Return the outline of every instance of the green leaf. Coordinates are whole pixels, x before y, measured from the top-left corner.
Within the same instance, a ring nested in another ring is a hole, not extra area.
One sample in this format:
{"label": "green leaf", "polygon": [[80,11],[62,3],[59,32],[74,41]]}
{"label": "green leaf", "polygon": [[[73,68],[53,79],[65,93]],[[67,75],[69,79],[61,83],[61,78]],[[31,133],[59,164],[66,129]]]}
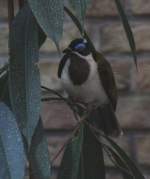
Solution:
{"label": "green leaf", "polygon": [[22,138],[20,132],[13,114],[12,113],[9,109],[4,103],[0,103],[0,166],[0,178],[3,179],[23,179],[25,174],[25,170],[26,160],[23,147]]}
{"label": "green leaf", "polygon": [[92,42],[89,37],[86,31],[84,30],[83,29],[81,24],[74,14],[66,7],[64,7],[64,9],[69,16],[77,27],[83,37],[87,40],[90,45],[90,47],[93,52],[97,51],[96,50],[93,43]]}
{"label": "green leaf", "polygon": [[106,152],[109,156],[110,158],[117,168],[119,168],[122,173],[124,178],[127,179],[134,179],[134,176],[133,176],[131,171],[127,164],[126,165],[125,161],[123,161],[117,153],[110,147],[106,145],[103,146]]}
{"label": "green leaf", "polygon": [[67,146],[65,151],[61,165],[60,173],[59,174],[58,179],[77,179],[79,172],[80,162],[82,146],[83,138],[83,127],[81,124],[80,130],[77,137],[73,138],[72,140]]}
{"label": "green leaf", "polygon": [[85,17],[87,6],[90,2],[89,0],[69,0],[71,6],[75,12],[75,13],[82,25],[83,28],[83,25]]}
{"label": "green leaf", "polygon": [[39,24],[45,33],[57,44],[58,44],[58,42],[62,36],[63,28],[63,20],[64,16],[63,11],[63,0],[44,0],[28,0],[28,1],[33,12]]}
{"label": "green leaf", "polygon": [[39,28],[39,49],[45,41],[47,37],[46,35],[40,27]]}
{"label": "green leaf", "polygon": [[136,47],[132,31],[129,23],[124,9],[120,1],[121,0],[115,0],[117,8],[119,13],[124,27],[129,43],[130,47],[132,51],[133,56],[136,67],[137,67],[137,60],[136,51]]}
{"label": "green leaf", "polygon": [[30,150],[29,157],[30,169],[29,167],[30,173],[30,177],[33,179],[50,179],[51,175],[51,168],[49,159],[48,144],[46,138],[44,134],[44,130],[42,124],[41,119],[40,119],[37,127],[35,131],[34,135],[32,139],[32,144]]}
{"label": "green leaf", "polygon": [[[66,7],[64,7],[65,12],[67,13],[77,27],[84,39],[85,38],[87,40],[90,46],[90,48],[93,54],[96,55],[97,53],[97,52],[93,43],[87,33],[85,29],[82,29],[82,25],[81,24],[74,14]],[[105,58],[103,54],[99,52],[98,51],[99,57],[104,58]]]}
{"label": "green leaf", "polygon": [[39,56],[39,28],[33,15],[28,5],[25,5],[17,15],[12,24],[10,34],[10,64],[9,83],[11,103],[12,108],[18,122],[19,126],[27,140],[28,144],[30,144],[34,131],[39,119],[40,109],[41,92],[40,83],[40,77],[39,70],[37,65]]}
{"label": "green leaf", "polygon": [[85,125],[84,128],[84,136],[82,150],[80,173],[78,179],[105,179],[105,170],[103,154],[101,142],[100,144],[89,127]]}
{"label": "green leaf", "polygon": [[145,178],[142,174],[140,170],[139,170],[135,164],[127,155],[113,140],[106,136],[103,136],[111,146],[111,148],[113,148],[116,152],[122,161],[124,161],[124,162],[128,167],[132,173],[135,178],[138,179],[145,179]]}

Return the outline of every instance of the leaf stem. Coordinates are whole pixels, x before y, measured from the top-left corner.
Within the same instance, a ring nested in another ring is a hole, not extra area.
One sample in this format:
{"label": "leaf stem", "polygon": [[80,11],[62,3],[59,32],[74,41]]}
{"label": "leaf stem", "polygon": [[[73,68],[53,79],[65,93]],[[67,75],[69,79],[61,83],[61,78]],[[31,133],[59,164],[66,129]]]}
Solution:
{"label": "leaf stem", "polygon": [[54,157],[53,158],[51,162],[53,165],[54,162],[59,156],[61,154],[68,143],[71,142],[71,141],[76,133],[79,129],[80,128],[81,122],[80,123],[79,122],[73,131],[71,136],[62,146],[58,151]]}

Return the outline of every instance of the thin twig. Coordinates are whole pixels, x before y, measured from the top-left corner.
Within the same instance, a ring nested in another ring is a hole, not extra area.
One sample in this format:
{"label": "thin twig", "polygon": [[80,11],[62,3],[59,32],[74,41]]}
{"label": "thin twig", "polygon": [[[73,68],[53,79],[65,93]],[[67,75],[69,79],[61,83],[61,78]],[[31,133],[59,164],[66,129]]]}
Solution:
{"label": "thin twig", "polygon": [[[130,172],[118,165],[114,158],[112,158],[112,154],[110,157],[110,154],[108,150],[106,150],[110,148],[110,147],[100,141],[99,137],[94,133],[97,132],[98,133],[103,137],[106,135],[102,134],[102,132],[97,129],[89,123],[86,121],[85,122],[91,129],[91,131],[98,141],[99,142],[100,142],[103,147],[103,148],[105,151],[105,153],[106,151],[110,159],[114,164],[114,165],[124,172],[131,176],[133,176],[133,173],[132,175],[131,170]],[[121,161],[126,165],[125,161],[124,161],[120,158]],[[128,165],[127,167],[129,170],[131,169],[128,168]]]}
{"label": "thin twig", "polygon": [[[133,173],[132,175],[131,171],[129,171],[126,169],[120,166],[119,165],[115,159],[114,159],[109,150],[109,146],[108,146],[105,144],[101,143],[105,152],[106,152],[109,158],[114,165],[122,171],[127,174],[133,177]],[[124,161],[122,161],[125,165],[126,165]],[[127,168],[129,169],[128,166]],[[120,160],[121,160],[121,159],[120,158]]]}
{"label": "thin twig", "polygon": [[67,99],[65,98],[57,92],[54,90],[44,86],[41,86],[41,88],[49,92],[54,94],[59,97],[65,100]]}
{"label": "thin twig", "polygon": [[46,97],[41,99],[42,102],[49,101],[62,101],[63,99],[56,97]]}
{"label": "thin twig", "polygon": [[101,136],[105,137],[105,135],[101,132],[103,131],[101,131],[92,125],[87,121],[84,122],[92,129],[96,132]]}
{"label": "thin twig", "polygon": [[[44,86],[41,86],[41,88],[45,90],[50,92],[51,93],[55,94],[57,96],[62,100],[65,102],[66,102],[66,103],[70,108],[73,112],[74,116],[77,121],[79,121],[79,118],[76,111],[74,107],[76,106],[77,107],[78,106],[79,108],[79,103],[75,103],[71,101],[71,99],[64,98],[64,97],[54,90],[48,88]],[[81,105],[80,106],[81,108]]]}
{"label": "thin twig", "polygon": [[59,156],[63,150],[67,145],[73,138],[76,133],[79,129],[81,124],[81,121],[80,124],[79,122],[73,131],[71,136],[62,146],[58,151],[54,157],[53,158],[51,162],[53,165],[54,162]]}

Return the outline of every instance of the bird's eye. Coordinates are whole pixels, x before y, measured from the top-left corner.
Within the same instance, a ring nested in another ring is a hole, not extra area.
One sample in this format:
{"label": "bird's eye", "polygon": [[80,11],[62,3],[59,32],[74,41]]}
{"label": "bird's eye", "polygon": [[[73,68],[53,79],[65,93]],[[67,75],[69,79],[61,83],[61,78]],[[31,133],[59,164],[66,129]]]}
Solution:
{"label": "bird's eye", "polygon": [[83,50],[87,47],[86,46],[84,43],[80,43],[78,44],[74,47],[76,51],[77,50]]}

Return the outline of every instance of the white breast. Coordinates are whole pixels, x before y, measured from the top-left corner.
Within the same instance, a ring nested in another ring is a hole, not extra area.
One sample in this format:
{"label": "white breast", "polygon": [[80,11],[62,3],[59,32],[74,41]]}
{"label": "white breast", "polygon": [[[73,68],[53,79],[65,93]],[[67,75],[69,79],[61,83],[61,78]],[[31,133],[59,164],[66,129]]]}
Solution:
{"label": "white breast", "polygon": [[97,69],[97,65],[95,61],[93,60],[91,55],[90,55],[86,57],[86,59],[90,66],[90,73],[88,79],[82,85],[78,86],[79,85],[74,85],[70,79],[68,73],[68,68],[70,64],[70,60],[67,61],[64,68],[62,72],[61,81],[64,88],[69,95],[78,100],[82,101],[86,103],[96,103],[103,104],[107,102],[107,97],[100,80],[99,77]]}

